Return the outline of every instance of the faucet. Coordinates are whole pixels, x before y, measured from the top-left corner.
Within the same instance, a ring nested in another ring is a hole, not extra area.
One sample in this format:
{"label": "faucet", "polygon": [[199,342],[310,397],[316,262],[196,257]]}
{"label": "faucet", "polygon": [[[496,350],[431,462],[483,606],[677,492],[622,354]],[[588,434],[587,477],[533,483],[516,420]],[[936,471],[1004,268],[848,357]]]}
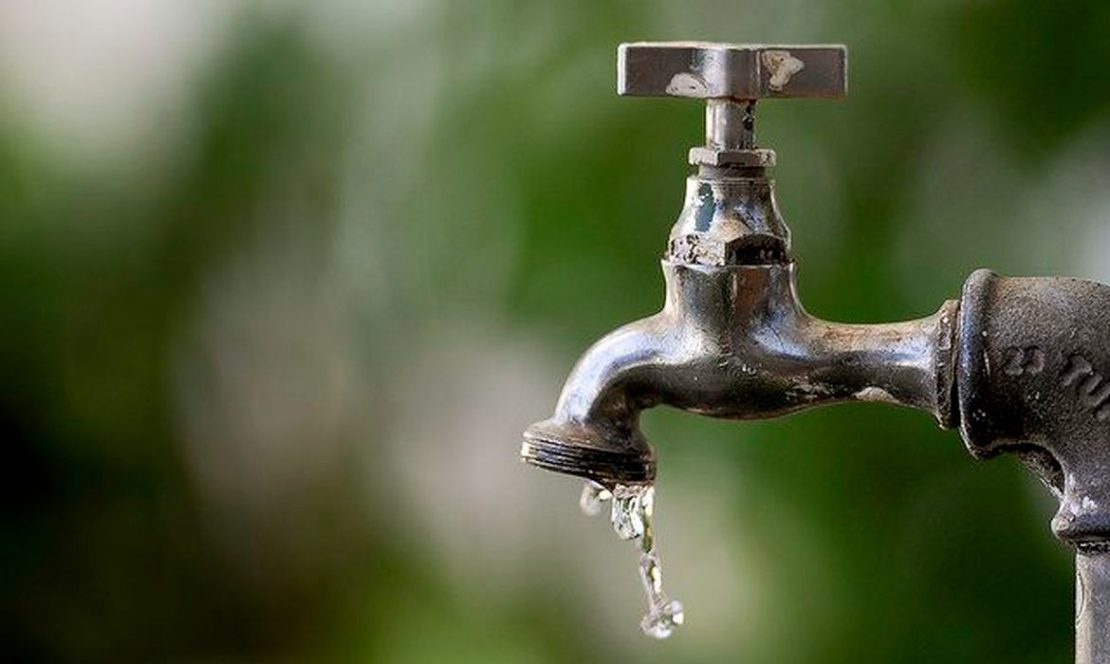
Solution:
{"label": "faucet", "polygon": [[796,261],[768,172],[777,155],[755,144],[755,105],[761,99],[814,97],[842,98],[847,92],[847,49],[841,45],[768,46],[686,42],[623,43],[618,50],[618,94],[630,96],[669,96],[706,100],[706,144],[690,149],[688,160],[698,171],[687,179],[684,205],[672,229],[661,261],[666,287],[662,311],[606,334],[580,358],[564,386],[553,416],[525,430],[520,455],[527,464],[588,479],[606,487],[652,483],[656,470],[655,453],[638,425],[641,411],[661,404],[712,417],[742,420],[774,418],[821,405],[850,401],[880,401],[930,412],[942,428],[959,430],[972,457],[986,459],[1007,451],[1016,454],[1061,502],[1050,526],[1055,536],[1075,550],[1077,577],[1076,663],[1110,662],[1110,285],[1062,277],[1008,278],[980,269],[968,278],[959,299],[946,300],[933,315],[904,322],[860,325],[824,321],[806,313],[795,287]]}

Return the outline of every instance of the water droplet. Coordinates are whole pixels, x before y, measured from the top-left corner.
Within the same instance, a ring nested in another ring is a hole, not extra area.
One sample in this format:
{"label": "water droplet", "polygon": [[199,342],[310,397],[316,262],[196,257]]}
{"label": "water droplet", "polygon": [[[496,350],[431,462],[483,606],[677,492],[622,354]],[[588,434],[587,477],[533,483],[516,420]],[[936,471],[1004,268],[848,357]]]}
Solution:
{"label": "water droplet", "polygon": [[581,510],[588,516],[596,516],[600,514],[604,508],[604,503],[612,498],[612,493],[602,485],[591,481],[587,481],[583,488],[579,502]]}
{"label": "water droplet", "polygon": [[613,492],[613,503],[611,515],[612,526],[618,537],[624,540],[630,540],[640,537],[645,533],[646,523],[650,518],[653,506],[653,487],[649,485],[617,485]]}
{"label": "water droplet", "polygon": [[684,621],[684,614],[682,604],[675,599],[660,606],[654,607],[645,615],[641,622],[641,628],[645,634],[657,639],[667,639],[677,627],[682,625]]}

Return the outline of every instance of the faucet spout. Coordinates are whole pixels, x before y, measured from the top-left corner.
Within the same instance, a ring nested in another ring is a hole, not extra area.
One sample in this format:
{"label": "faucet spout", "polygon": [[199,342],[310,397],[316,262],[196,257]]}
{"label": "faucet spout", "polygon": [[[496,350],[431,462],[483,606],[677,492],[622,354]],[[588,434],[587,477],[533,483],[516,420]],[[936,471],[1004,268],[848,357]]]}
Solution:
{"label": "faucet spout", "polygon": [[854,400],[891,402],[926,410],[948,425],[951,416],[952,354],[957,302],[949,301],[933,316],[899,323],[868,325],[830,323],[809,315],[797,298],[793,262],[758,265],[709,266],[662,261],[667,287],[666,303],[659,313],[615,330],[591,347],[576,365],[564,387],[552,418],[531,426],[525,433],[521,458],[540,467],[581,476],[606,484],[650,482],[655,474],[655,454],[640,430],[639,415],[642,410],[662,404],[711,417],[731,419],[769,419],[824,404]]}

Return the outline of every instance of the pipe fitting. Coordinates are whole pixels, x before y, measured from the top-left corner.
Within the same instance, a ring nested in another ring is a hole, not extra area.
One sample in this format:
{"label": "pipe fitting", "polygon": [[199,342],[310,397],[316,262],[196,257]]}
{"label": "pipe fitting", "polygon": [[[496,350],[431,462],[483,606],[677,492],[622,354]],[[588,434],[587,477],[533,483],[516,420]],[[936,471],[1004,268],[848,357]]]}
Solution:
{"label": "pipe fitting", "polygon": [[984,269],[971,274],[963,290],[959,343],[958,391],[960,428],[970,453],[981,459],[1009,451],[1016,453],[1062,501],[1051,525],[1056,537],[1082,550],[1110,550],[1110,335],[1110,286],[1072,278],[1004,278]]}

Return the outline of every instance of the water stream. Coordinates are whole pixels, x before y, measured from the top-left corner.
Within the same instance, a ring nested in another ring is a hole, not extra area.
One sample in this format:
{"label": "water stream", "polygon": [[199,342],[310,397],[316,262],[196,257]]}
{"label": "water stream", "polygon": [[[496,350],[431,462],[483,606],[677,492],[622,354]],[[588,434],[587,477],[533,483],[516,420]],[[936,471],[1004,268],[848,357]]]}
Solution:
{"label": "water stream", "polygon": [[653,522],[654,488],[651,484],[639,485],[616,485],[612,490],[593,482],[586,482],[580,500],[581,510],[588,515],[595,516],[601,514],[607,501],[612,501],[611,512],[612,528],[622,540],[637,540],[640,553],[639,573],[646,597],[648,608],[641,622],[641,627],[645,634],[660,639],[668,638],[684,620],[683,606],[679,601],[669,599],[663,589],[660,558],[656,550]]}

